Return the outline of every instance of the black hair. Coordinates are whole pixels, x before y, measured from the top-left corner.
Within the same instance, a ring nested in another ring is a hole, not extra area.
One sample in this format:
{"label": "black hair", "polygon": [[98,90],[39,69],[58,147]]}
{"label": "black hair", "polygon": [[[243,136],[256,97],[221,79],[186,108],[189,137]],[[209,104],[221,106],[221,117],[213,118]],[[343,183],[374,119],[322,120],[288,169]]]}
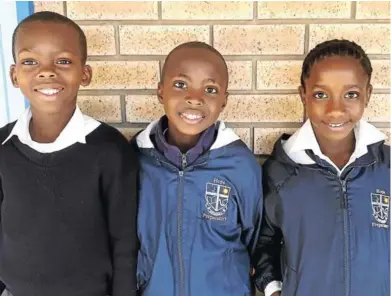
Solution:
{"label": "black hair", "polygon": [[40,11],[42,12],[37,12],[27,17],[21,21],[15,29],[12,36],[12,51],[14,62],[16,62],[15,45],[17,34],[21,27],[27,24],[34,22],[44,22],[53,23],[64,24],[68,25],[72,27],[78,32],[79,36],[79,43],[82,56],[82,63],[84,64],[87,59],[87,44],[86,37],[82,29],[75,22],[68,18],[60,14],[54,12],[48,11]]}
{"label": "black hair", "polygon": [[347,56],[359,60],[361,65],[368,76],[370,81],[372,73],[372,68],[371,63],[367,55],[360,45],[348,40],[344,40],[332,39],[319,44],[314,48],[310,51],[304,60],[302,67],[301,78],[300,77],[302,87],[305,88],[305,81],[310,75],[311,69],[314,64],[318,61],[326,57],[337,56]]}
{"label": "black hair", "polygon": [[225,73],[228,80],[228,68],[226,62],[224,58],[220,52],[210,45],[206,43],[198,41],[190,41],[192,42],[187,42],[179,45],[172,50],[170,51],[165,60],[164,63],[161,75],[161,81],[163,81],[165,74],[166,70],[166,66],[170,58],[174,52],[180,49],[185,48],[205,49],[213,53],[219,57],[223,62],[223,64],[225,69]]}

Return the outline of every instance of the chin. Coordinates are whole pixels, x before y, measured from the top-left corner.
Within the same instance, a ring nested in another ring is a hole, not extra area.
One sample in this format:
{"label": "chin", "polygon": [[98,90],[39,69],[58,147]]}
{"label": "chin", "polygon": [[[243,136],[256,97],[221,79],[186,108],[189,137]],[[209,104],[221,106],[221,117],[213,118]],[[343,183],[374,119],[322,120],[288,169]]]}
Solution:
{"label": "chin", "polygon": [[196,129],[192,128],[194,129],[184,128],[186,129],[180,129],[181,133],[187,136],[196,136],[202,133],[205,129]]}
{"label": "chin", "polygon": [[334,141],[341,141],[347,138],[350,134],[351,133],[341,133],[337,134],[331,134],[325,135],[325,137],[327,140]]}

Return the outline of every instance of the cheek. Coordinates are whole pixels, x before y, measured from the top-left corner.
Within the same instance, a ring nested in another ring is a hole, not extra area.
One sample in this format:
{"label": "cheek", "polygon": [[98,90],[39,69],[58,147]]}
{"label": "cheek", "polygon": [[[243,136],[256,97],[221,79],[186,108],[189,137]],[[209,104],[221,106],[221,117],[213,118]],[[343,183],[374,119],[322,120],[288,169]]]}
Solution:
{"label": "cheek", "polygon": [[223,98],[206,98],[205,100],[205,104],[207,104],[210,111],[211,110],[217,110],[221,111],[222,108],[225,103],[225,99]]}
{"label": "cheek", "polygon": [[77,71],[78,72],[74,71],[76,72],[65,72],[61,73],[60,71],[59,75],[60,77],[62,76],[64,80],[65,80],[70,84],[78,87],[82,80],[82,76],[83,74]]}
{"label": "cheek", "polygon": [[323,109],[324,109],[323,107],[317,104],[306,104],[306,112],[309,118],[310,117],[314,117],[314,119],[315,119],[323,113],[324,113]]}
{"label": "cheek", "polygon": [[351,107],[350,112],[353,118],[353,116],[359,119],[363,116],[365,109],[365,103],[361,103],[363,104],[358,104],[354,106]]}
{"label": "cheek", "polygon": [[164,99],[168,104],[172,104],[175,102],[183,100],[185,97],[186,96],[184,91],[177,90],[170,88],[168,88],[164,90]]}
{"label": "cheek", "polygon": [[18,86],[23,88],[26,87],[33,78],[33,77],[34,76],[27,72],[18,71],[15,75],[16,79],[16,84],[17,82]]}
{"label": "cheek", "polygon": [[167,115],[171,115],[176,113],[176,106],[175,101],[171,100],[171,99],[169,100],[165,99],[167,100],[163,101],[163,106],[164,110]]}

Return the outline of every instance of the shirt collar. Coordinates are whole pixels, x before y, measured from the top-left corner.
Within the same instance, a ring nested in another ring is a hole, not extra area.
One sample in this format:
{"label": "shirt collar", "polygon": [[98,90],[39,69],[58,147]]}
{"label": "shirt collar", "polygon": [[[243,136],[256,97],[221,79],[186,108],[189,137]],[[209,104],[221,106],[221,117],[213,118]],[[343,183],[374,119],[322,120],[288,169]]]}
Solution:
{"label": "shirt collar", "polygon": [[29,126],[32,115],[31,109],[27,108],[19,118],[16,123],[10,134],[2,144],[5,144],[8,140],[14,136],[17,136],[22,143],[27,145],[39,152],[44,153],[48,153],[60,150],[65,148],[77,142],[85,144],[86,142],[86,133],[84,128],[85,126],[85,120],[84,116],[80,110],[78,106],[77,106],[70,120],[63,130],[57,138],[53,143],[38,143],[32,140],[29,130]]}
{"label": "shirt collar", "polygon": [[319,145],[316,139],[310,120],[307,120],[301,128],[295,132],[296,133],[283,144],[283,149],[291,159],[297,163],[306,165],[307,164],[315,164],[314,160],[306,153],[306,150],[311,150],[317,156],[331,164],[339,173],[358,158],[364,155],[368,152],[367,146],[382,141],[387,137],[375,127],[364,120],[360,120],[355,127],[354,130],[356,141],[355,149],[349,161],[343,169],[341,170],[326,156],[322,153]]}

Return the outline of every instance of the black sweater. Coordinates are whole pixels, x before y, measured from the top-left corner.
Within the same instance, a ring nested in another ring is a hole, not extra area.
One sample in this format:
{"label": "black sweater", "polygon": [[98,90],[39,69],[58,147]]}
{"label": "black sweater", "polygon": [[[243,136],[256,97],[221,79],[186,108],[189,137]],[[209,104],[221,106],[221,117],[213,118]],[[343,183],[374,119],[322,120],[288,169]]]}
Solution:
{"label": "black sweater", "polygon": [[86,144],[77,143],[58,152],[42,154],[23,144],[14,136],[2,146],[1,144],[9,135],[14,124],[10,124],[0,129],[0,200],[1,204],[0,221],[0,279],[14,296],[129,296],[136,295],[136,271],[138,246],[136,218],[137,208],[137,160],[125,138],[115,129],[103,123],[86,137]]}

